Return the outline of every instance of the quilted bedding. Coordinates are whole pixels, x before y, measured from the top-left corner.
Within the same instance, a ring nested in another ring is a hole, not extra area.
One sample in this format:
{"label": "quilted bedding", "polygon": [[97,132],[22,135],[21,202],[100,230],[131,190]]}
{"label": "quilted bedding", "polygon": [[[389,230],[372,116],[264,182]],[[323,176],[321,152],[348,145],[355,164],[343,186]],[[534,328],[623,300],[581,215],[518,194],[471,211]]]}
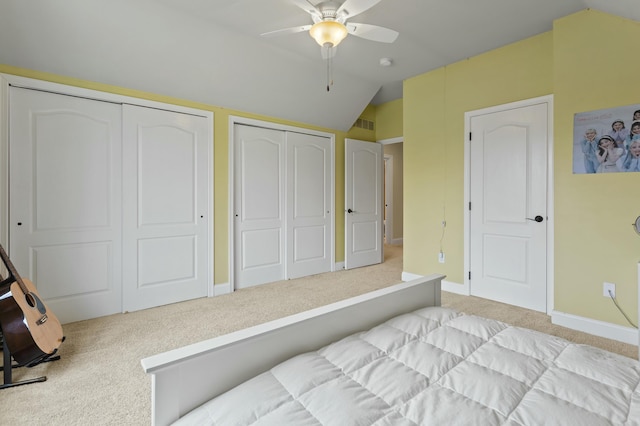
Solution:
{"label": "quilted bedding", "polygon": [[640,425],[640,366],[638,361],[589,346],[574,344],[560,338],[439,307],[430,307],[397,317],[369,330],[340,340],[317,351],[300,355],[289,360],[202,405],[175,423],[181,425],[397,425]]}

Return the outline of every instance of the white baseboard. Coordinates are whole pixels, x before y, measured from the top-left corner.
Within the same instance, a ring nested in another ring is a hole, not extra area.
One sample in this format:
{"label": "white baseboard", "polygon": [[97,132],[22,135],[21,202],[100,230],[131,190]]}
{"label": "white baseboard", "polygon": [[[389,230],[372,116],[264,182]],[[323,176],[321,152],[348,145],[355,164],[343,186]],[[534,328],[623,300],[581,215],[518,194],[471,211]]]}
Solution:
{"label": "white baseboard", "polygon": [[578,316],[557,311],[553,311],[551,315],[551,323],[593,335],[610,339],[638,346],[639,342],[639,331],[636,329]]}
{"label": "white baseboard", "polygon": [[394,238],[393,240],[392,238],[390,244],[393,245],[403,245],[403,238]]}
{"label": "white baseboard", "polygon": [[231,293],[232,291],[230,283],[226,283],[214,284],[214,296],[218,296]]}
{"label": "white baseboard", "polygon": [[415,274],[403,271],[401,275],[401,280],[404,282],[410,281],[414,279],[417,279],[423,277],[423,275]]}
{"label": "white baseboard", "polygon": [[339,271],[344,269],[345,267],[345,263],[343,262],[336,262],[334,266],[334,271]]}
{"label": "white baseboard", "polygon": [[470,296],[469,295],[468,287],[466,287],[462,284],[457,283],[444,280],[443,279],[441,289],[448,292],[466,296]]}
{"label": "white baseboard", "polygon": [[[559,325],[574,330],[601,337],[607,338],[629,344],[638,346],[640,342],[639,339],[640,335],[638,330],[630,327],[626,327],[618,325],[565,313],[553,311],[551,315],[551,320],[552,324]],[[443,280],[441,290],[466,296],[469,295],[468,288],[460,284]],[[409,281],[423,276],[421,275],[406,272],[402,272],[401,281]]]}
{"label": "white baseboard", "polygon": [[[442,280],[441,285],[441,290],[449,292],[467,296],[469,295],[468,290],[465,286],[457,283],[448,281],[446,280]],[[419,278],[423,277],[423,275],[415,274],[403,271],[401,277],[402,281],[408,281]]]}

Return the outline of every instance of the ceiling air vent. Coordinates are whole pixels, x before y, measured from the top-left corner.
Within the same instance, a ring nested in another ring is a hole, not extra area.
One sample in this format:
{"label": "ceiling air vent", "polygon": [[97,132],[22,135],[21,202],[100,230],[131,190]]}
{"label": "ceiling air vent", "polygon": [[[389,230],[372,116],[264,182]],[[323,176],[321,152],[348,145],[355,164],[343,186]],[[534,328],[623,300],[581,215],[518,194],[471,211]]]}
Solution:
{"label": "ceiling air vent", "polygon": [[373,131],[374,129],[374,123],[373,121],[365,120],[367,119],[358,118],[355,123],[354,126],[355,127]]}

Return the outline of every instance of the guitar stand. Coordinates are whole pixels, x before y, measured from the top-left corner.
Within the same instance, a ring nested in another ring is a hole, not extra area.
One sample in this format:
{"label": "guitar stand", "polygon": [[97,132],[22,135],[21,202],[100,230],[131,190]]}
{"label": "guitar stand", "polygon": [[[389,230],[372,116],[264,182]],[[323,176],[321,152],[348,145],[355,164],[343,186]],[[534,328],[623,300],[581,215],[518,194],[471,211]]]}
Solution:
{"label": "guitar stand", "polygon": [[[3,372],[4,379],[3,384],[0,384],[0,390],[12,387],[46,381],[48,377],[42,376],[37,378],[14,382],[12,380],[12,369],[21,367],[22,366],[13,364],[11,354],[0,330],[0,338],[2,341],[3,364],[0,368]],[[47,362],[59,360],[61,356],[52,354],[40,361],[27,366],[30,367],[42,362]]]}

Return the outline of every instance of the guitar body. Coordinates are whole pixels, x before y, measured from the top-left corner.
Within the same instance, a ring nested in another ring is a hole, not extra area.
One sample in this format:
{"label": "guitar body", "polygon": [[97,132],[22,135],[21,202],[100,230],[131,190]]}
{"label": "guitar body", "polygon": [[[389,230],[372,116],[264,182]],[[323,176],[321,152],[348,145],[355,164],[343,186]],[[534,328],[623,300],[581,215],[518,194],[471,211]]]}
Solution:
{"label": "guitar body", "polygon": [[26,279],[22,279],[23,288],[18,281],[0,287],[0,325],[4,339],[14,360],[20,365],[34,365],[56,352],[64,338],[61,324],[53,312],[49,311],[41,300],[33,283]]}

